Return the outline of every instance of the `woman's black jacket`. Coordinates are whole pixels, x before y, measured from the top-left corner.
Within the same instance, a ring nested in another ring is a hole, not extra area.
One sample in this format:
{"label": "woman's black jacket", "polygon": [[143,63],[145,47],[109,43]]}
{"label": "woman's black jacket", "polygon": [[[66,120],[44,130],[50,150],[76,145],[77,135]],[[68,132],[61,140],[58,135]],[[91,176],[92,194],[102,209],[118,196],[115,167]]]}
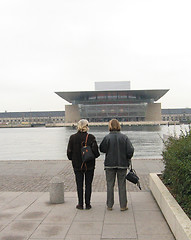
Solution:
{"label": "woman's black jacket", "polygon": [[[81,152],[81,148],[85,141],[87,134],[87,132],[82,132],[78,131],[78,132],[70,136],[67,149],[67,156],[69,160],[72,160],[72,164],[75,171],[81,170],[82,161]],[[89,133],[88,138],[87,145],[91,146],[93,152],[95,156],[95,158],[99,157],[100,155],[98,148],[98,146],[94,135],[90,134]],[[86,163],[87,166],[87,170],[90,170],[95,168],[95,159]]]}

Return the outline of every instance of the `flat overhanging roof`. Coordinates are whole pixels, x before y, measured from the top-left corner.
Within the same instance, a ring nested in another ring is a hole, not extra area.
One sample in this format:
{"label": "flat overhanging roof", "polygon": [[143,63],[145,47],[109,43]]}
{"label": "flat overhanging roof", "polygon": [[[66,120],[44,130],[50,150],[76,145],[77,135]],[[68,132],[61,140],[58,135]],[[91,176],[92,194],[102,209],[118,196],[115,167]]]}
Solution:
{"label": "flat overhanging roof", "polygon": [[115,96],[118,100],[126,99],[124,98],[129,99],[134,100],[132,99],[138,100],[143,102],[146,101],[152,100],[157,101],[169,91],[169,89],[160,89],[156,90],[120,90],[114,91],[116,90],[102,91],[85,91],[65,92],[56,92],[56,94],[62,98],[70,103],[85,103],[91,100],[95,101],[94,102],[98,99],[104,99],[114,100]]}

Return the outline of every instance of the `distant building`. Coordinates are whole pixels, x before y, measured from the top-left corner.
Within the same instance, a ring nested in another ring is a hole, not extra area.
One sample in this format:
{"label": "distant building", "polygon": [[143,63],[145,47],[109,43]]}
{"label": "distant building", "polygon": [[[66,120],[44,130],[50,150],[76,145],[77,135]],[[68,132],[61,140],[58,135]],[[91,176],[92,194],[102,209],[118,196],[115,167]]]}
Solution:
{"label": "distant building", "polygon": [[130,90],[130,81],[119,82],[95,82],[95,91],[66,92],[57,92],[55,93],[73,105],[65,105],[65,122],[68,123],[77,122],[79,119],[84,118],[88,119],[91,122],[106,122],[113,118],[116,118],[120,121],[162,121],[161,110],[161,103],[154,103],[157,101],[164,95],[168,92],[168,89],[154,90]]}
{"label": "distant building", "polygon": [[181,123],[185,122],[186,123],[190,123],[191,121],[191,108],[181,108],[179,109],[162,109],[162,117],[163,121],[179,121]]}
{"label": "distant building", "polygon": [[30,124],[38,124],[57,123],[64,123],[65,112],[63,111],[45,111],[41,112],[37,111],[39,112],[6,112],[0,113],[0,124],[9,124],[14,125],[25,124],[29,123]]}

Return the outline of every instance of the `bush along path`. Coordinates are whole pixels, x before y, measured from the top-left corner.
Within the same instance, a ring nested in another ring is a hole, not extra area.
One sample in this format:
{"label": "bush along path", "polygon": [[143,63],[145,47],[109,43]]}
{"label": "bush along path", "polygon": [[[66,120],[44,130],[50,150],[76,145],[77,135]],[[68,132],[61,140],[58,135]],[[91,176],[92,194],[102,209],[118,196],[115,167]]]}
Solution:
{"label": "bush along path", "polygon": [[164,169],[162,177],[164,183],[169,189],[172,194],[191,220],[191,128],[189,131],[181,132],[180,137],[174,136],[170,136],[167,141],[164,142],[165,148],[162,153],[164,164]]}

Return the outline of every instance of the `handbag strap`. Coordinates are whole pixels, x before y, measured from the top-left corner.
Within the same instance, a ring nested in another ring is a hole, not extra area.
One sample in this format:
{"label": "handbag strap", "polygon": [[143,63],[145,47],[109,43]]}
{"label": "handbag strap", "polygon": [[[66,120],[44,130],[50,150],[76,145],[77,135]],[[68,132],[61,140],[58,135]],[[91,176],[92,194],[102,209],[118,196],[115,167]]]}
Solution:
{"label": "handbag strap", "polygon": [[132,164],[132,160],[130,158],[130,168],[131,172],[133,169]]}
{"label": "handbag strap", "polygon": [[87,133],[85,142],[85,146],[87,146],[88,135],[90,134]]}
{"label": "handbag strap", "polygon": [[[85,168],[84,172],[88,171],[87,170],[87,166],[85,162],[82,162],[81,169],[82,172],[83,170],[83,165]],[[87,132],[86,138],[84,144],[86,145],[84,145],[86,148],[87,144],[88,136],[89,134]]]}
{"label": "handbag strap", "polygon": [[[132,164],[132,160],[130,158],[130,171],[133,171],[136,175],[136,171],[133,169]],[[141,189],[140,182],[138,180],[137,185],[141,191]]]}
{"label": "handbag strap", "polygon": [[82,172],[83,170],[83,165],[85,168],[84,172],[88,171],[87,170],[87,166],[85,162],[82,162],[81,169]]}

